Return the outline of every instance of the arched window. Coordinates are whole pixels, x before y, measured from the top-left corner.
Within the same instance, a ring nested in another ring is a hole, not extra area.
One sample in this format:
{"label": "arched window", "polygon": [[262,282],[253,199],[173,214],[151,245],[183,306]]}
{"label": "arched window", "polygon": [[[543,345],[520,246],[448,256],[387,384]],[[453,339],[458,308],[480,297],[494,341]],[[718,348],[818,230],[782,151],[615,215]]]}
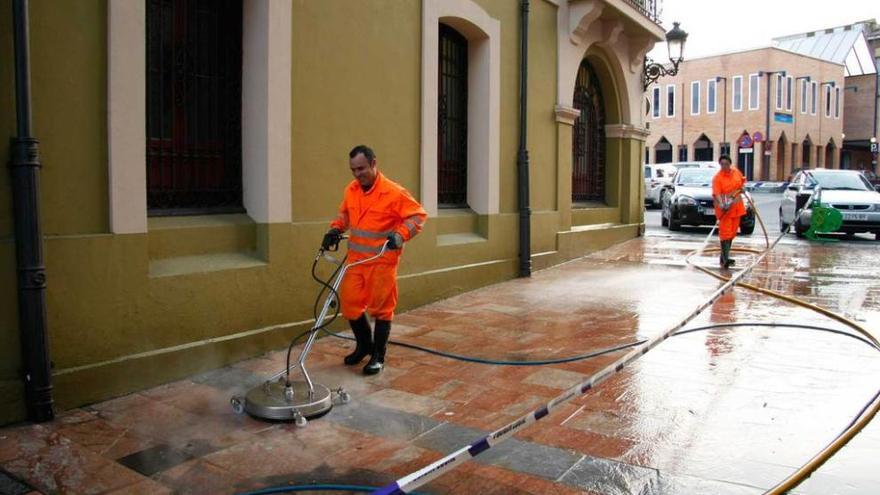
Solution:
{"label": "arched window", "polygon": [[697,161],[713,161],[714,159],[713,143],[705,134],[701,134],[694,144],[694,159]]}
{"label": "arched window", "polygon": [[576,119],[573,131],[572,188],[572,202],[597,201],[605,201],[605,121],[604,102],[598,78],[592,66],[584,59],[579,67],[574,94],[574,107],[580,111],[580,116]]}
{"label": "arched window", "polygon": [[662,163],[669,163],[673,162],[672,151],[672,145],[663,135],[655,146],[655,163],[661,164]]}
{"label": "arched window", "polygon": [[812,141],[808,135],[804,140],[802,144],[802,166],[805,168],[810,168],[811,163],[811,159]]}
{"label": "arched window", "polygon": [[468,94],[468,42],[466,38],[449,26],[440,23],[439,29],[438,134],[438,207],[453,208],[467,206],[467,178]]}
{"label": "arched window", "polygon": [[152,0],[147,2],[146,49],[146,118],[147,141],[146,145],[148,210],[150,214],[242,211],[242,149],[241,118],[242,96],[242,0],[225,0],[215,3],[173,0]]}

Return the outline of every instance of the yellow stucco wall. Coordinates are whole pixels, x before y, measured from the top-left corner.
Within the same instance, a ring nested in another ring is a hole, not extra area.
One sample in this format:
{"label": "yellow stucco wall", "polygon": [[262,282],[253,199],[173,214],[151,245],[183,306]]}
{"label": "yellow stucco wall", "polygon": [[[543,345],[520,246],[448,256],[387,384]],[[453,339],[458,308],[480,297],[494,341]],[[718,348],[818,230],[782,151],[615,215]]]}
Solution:
{"label": "yellow stucco wall", "polygon": [[[48,316],[57,403],[61,409],[92,402],[223,365],[279,346],[307,327],[317,286],[308,275],[313,254],[350,178],[346,155],[352,145],[365,142],[378,151],[380,168],[394,180],[420,195],[421,2],[392,0],[348,1],[293,0],[292,79],[292,224],[255,224],[245,217],[216,223],[194,218],[191,225],[170,226],[151,218],[149,233],[122,235],[108,233],[106,0],[81,0],[59,4],[53,0],[31,1],[33,75],[34,133],[41,142],[42,206],[48,286]],[[400,272],[402,310],[517,275],[517,236],[516,159],[518,143],[519,63],[519,3],[506,0],[477,0],[501,25],[500,214],[487,216],[462,214],[430,219],[423,233],[408,246]],[[531,162],[532,245],[537,269],[636,235],[632,227],[562,234],[557,204],[559,143],[571,143],[559,138],[553,110],[556,99],[556,7],[548,2],[532,2],[529,55],[529,146]],[[0,404],[0,424],[22,418],[18,332],[15,313],[15,272],[9,175],[0,173],[0,395],[11,398]],[[0,30],[0,107],[13,108],[12,42],[8,29]],[[441,239],[462,229],[479,234],[475,241],[448,244]],[[0,134],[14,134],[14,112],[0,113]],[[227,269],[208,269],[227,250],[238,256]],[[0,0],[0,24],[11,25],[11,0]],[[8,158],[8,142],[3,138],[0,150]]]}

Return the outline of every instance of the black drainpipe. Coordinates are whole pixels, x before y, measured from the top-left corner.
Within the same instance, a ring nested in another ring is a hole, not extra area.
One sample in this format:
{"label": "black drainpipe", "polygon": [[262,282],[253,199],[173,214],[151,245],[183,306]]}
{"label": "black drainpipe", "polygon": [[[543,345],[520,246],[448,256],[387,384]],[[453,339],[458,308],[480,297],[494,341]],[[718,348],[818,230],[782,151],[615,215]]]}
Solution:
{"label": "black drainpipe", "polygon": [[519,148],[517,158],[518,187],[519,227],[519,277],[531,277],[530,224],[530,213],[529,198],[530,194],[529,179],[529,162],[527,144],[527,89],[528,69],[528,26],[529,0],[521,0],[521,42],[520,65],[520,123]]}
{"label": "black drainpipe", "polygon": [[28,419],[35,422],[51,421],[54,417],[50,364],[48,349],[46,298],[46,278],[43,260],[42,237],[39,206],[39,167],[38,141],[31,136],[31,115],[28,20],[28,0],[13,0],[13,9],[17,136],[11,139],[11,161],[14,231],[16,250],[19,317],[27,414]]}

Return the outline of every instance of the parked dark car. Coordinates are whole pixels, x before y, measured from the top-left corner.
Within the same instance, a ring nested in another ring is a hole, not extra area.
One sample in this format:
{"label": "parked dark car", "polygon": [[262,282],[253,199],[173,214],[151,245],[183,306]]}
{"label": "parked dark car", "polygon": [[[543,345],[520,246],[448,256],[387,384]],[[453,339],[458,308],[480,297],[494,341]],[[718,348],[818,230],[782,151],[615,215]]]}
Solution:
{"label": "parked dark car", "polygon": [[[679,230],[682,225],[714,225],[716,221],[711,183],[718,169],[691,168],[678,170],[672,181],[671,193],[665,197],[661,218],[661,224],[673,231]],[[755,226],[755,215],[748,201],[744,199],[747,213],[741,218],[740,233],[744,235],[749,235],[753,233]]]}

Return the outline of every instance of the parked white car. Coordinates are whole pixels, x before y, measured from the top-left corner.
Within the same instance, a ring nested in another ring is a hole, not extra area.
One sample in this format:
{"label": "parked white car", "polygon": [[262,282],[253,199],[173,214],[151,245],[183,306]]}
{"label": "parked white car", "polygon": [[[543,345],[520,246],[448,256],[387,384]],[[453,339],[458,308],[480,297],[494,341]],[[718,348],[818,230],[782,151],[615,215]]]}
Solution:
{"label": "parked white car", "polygon": [[712,161],[684,161],[680,162],[673,162],[666,165],[674,166],[677,170],[683,168],[708,168],[719,169],[720,165],[716,162]]}
{"label": "parked white car", "polygon": [[875,239],[880,240],[880,194],[876,191],[861,172],[852,170],[813,169],[799,172],[784,192],[779,211],[780,229],[784,232],[793,221],[798,211],[806,208],[799,221],[794,227],[795,233],[801,238],[808,229],[812,220],[811,205],[807,203],[811,193],[816,192],[813,201],[818,201],[821,205],[837,209],[843,215],[843,226],[837,231],[851,235],[857,233],[874,233]]}
{"label": "parked white car", "polygon": [[670,164],[645,164],[644,169],[645,197],[645,204],[648,206],[658,207],[662,206],[662,201],[661,192],[665,186],[669,184],[677,169]]}

